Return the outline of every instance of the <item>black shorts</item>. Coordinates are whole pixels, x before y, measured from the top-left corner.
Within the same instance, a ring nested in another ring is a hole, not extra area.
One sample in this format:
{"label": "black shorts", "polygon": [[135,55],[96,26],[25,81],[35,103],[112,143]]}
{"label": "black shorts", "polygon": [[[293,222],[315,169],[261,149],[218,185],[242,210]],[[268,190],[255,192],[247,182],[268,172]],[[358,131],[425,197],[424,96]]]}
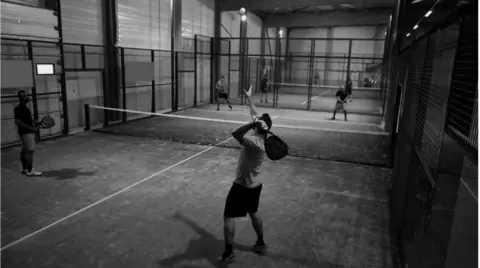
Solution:
{"label": "black shorts", "polygon": [[227,100],[228,98],[228,94],[226,93],[218,93],[218,95],[220,99],[224,99]]}
{"label": "black shorts", "polygon": [[227,196],[224,213],[224,217],[231,218],[246,217],[248,213],[257,213],[258,209],[262,185],[260,185],[254,188],[246,188],[234,182]]}
{"label": "black shorts", "polygon": [[262,86],[261,93],[265,93],[263,94],[267,93],[268,89],[268,87],[263,87]]}

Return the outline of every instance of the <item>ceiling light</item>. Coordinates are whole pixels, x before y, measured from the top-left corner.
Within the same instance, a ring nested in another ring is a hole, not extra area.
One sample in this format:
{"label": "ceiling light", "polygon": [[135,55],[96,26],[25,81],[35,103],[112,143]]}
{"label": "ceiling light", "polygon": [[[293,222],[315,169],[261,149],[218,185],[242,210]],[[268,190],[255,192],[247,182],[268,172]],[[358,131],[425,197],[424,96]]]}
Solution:
{"label": "ceiling light", "polygon": [[413,28],[414,30],[418,28],[419,26],[417,23]]}
{"label": "ceiling light", "polygon": [[432,13],[434,11],[430,10],[425,14],[425,17],[429,17]]}
{"label": "ceiling light", "polygon": [[407,32],[406,37],[409,37],[410,35],[410,33],[408,33]]}

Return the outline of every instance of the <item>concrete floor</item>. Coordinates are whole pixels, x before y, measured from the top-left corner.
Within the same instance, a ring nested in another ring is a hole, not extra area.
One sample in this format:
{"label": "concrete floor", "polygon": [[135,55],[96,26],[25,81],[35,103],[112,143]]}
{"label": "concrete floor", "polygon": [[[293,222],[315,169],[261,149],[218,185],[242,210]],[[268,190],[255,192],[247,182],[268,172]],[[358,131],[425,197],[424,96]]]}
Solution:
{"label": "concrete floor", "polygon": [[[212,267],[223,250],[222,227],[222,214],[226,195],[232,182],[239,151],[235,149],[189,145],[149,139],[110,135],[92,132],[41,142],[36,153],[36,168],[44,172],[43,177],[29,178],[19,174],[18,146],[2,150],[2,267]],[[269,245],[269,253],[263,257],[250,253],[248,248],[256,239],[248,219],[237,220],[237,261],[231,267],[391,267],[386,189],[389,185],[390,170],[360,165],[288,157],[278,162],[266,161],[262,171],[264,183],[260,209],[265,222],[265,238]]]}

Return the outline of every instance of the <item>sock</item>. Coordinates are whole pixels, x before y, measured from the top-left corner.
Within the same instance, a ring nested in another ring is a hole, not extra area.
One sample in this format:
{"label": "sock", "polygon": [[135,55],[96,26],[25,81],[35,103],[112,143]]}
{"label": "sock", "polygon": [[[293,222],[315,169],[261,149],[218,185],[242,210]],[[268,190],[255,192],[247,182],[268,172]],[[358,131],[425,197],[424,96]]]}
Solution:
{"label": "sock", "polygon": [[233,244],[226,244],[225,249],[225,253],[229,254],[232,253],[233,253]]}
{"label": "sock", "polygon": [[262,235],[258,235],[257,242],[258,244],[262,244],[262,245],[266,243],[264,242],[263,237],[263,233]]}

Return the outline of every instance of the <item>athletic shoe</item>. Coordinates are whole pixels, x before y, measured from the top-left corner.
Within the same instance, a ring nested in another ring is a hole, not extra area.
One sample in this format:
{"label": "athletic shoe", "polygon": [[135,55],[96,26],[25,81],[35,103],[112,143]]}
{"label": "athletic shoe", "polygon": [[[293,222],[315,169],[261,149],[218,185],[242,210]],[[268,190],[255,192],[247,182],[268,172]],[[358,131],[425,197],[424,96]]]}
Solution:
{"label": "athletic shoe", "polygon": [[220,259],[220,261],[217,267],[222,268],[220,267],[225,267],[229,264],[235,262],[235,255],[232,251],[232,253],[223,253]]}
{"label": "athletic shoe", "polygon": [[32,169],[31,171],[27,171],[26,174],[28,176],[38,176],[42,175],[42,173],[34,170]]}
{"label": "athletic shoe", "polygon": [[262,254],[266,254],[265,253],[267,249],[267,246],[264,244],[257,242],[252,248],[254,252],[264,255]]}

